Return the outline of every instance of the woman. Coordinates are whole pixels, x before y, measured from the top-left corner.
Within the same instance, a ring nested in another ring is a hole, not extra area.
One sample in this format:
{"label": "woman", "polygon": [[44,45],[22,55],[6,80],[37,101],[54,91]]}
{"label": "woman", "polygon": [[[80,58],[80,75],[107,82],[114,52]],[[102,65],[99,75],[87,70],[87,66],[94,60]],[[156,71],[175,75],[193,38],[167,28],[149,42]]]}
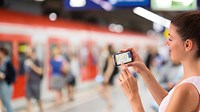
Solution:
{"label": "woman", "polygon": [[170,56],[173,62],[180,62],[183,66],[184,70],[184,74],[181,79],[169,93],[160,86],[156,81],[149,69],[145,65],[142,61],[138,54],[132,49],[127,49],[120,51],[122,52],[130,50],[133,52],[134,62],[130,63],[126,65],[122,64],[123,69],[119,78],[119,82],[123,90],[127,96],[130,102],[132,108],[134,112],[145,112],[141,102],[138,91],[137,80],[133,77],[131,75],[127,68],[127,67],[131,67],[141,75],[156,102],[160,105],[159,112],[198,112],[200,108],[200,50],[200,31],[199,33],[200,25],[200,11],[195,11],[191,12],[187,12],[180,14],[176,16],[171,20],[171,24],[169,30],[169,38],[166,44],[169,48]]}
{"label": "woman", "polygon": [[55,106],[56,106],[62,103],[62,90],[64,87],[65,83],[65,79],[63,77],[63,71],[67,71],[65,70],[67,65],[66,66],[66,61],[63,56],[62,57],[61,51],[59,47],[55,46],[52,50],[53,56],[51,60],[50,59],[51,73],[51,83],[50,83],[51,85],[50,86],[53,91],[55,91]]}
{"label": "woman", "polygon": [[108,57],[106,58],[105,65],[103,69],[103,81],[100,87],[100,93],[103,98],[107,104],[107,106],[106,111],[110,112],[112,108],[112,103],[110,91],[111,88],[114,83],[114,78],[117,73],[117,69],[119,68],[116,68],[113,64],[112,55],[115,53],[113,48],[112,45],[108,45],[107,47],[108,53]]}

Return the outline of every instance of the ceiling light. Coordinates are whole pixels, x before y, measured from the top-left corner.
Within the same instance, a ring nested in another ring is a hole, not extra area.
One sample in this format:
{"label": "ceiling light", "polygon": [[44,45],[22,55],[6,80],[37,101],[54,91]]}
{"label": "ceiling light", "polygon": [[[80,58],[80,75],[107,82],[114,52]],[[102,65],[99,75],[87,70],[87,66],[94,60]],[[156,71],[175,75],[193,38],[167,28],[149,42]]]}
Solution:
{"label": "ceiling light", "polygon": [[93,2],[98,5],[102,8],[107,11],[111,11],[113,7],[111,3],[107,1],[101,0],[90,0]]}
{"label": "ceiling light", "polygon": [[145,18],[146,19],[161,25],[167,27],[165,28],[169,28],[170,24],[171,21],[154,13],[147,10],[141,7],[137,7],[133,9],[133,12],[138,15]]}
{"label": "ceiling light", "polygon": [[115,4],[119,1],[117,0],[109,0],[110,3],[114,5]]}
{"label": "ceiling light", "polygon": [[86,0],[70,0],[69,4],[70,4],[71,7],[84,7],[86,4]]}
{"label": "ceiling light", "polygon": [[157,32],[161,32],[165,29],[164,28],[162,25],[155,23],[153,23],[153,29]]}
{"label": "ceiling light", "polygon": [[57,14],[54,12],[49,14],[49,19],[52,21],[56,21],[57,19]]}
{"label": "ceiling light", "polygon": [[37,2],[42,2],[46,0],[33,0]]}
{"label": "ceiling light", "polygon": [[108,27],[108,29],[112,32],[122,33],[124,31],[124,27],[122,25],[118,24],[111,23]]}

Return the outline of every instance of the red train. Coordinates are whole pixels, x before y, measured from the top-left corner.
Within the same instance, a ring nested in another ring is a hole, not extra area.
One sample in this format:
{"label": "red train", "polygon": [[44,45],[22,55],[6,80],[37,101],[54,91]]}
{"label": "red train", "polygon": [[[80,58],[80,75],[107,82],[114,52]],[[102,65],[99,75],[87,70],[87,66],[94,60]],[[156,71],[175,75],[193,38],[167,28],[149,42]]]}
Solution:
{"label": "red train", "polygon": [[[62,47],[66,53],[75,52],[78,54],[80,65],[80,75],[81,81],[86,81],[94,79],[98,71],[97,67],[97,63],[98,53],[99,48],[103,46],[108,43],[112,43],[115,45],[116,49],[120,49],[126,46],[135,45],[140,46],[155,43],[155,40],[147,38],[148,37],[143,34],[128,32],[126,31],[122,33],[114,33],[110,32],[107,28],[104,28],[88,24],[85,24],[67,20],[59,20],[52,22],[46,17],[35,16],[31,15],[13,12],[1,9],[0,12],[1,15],[0,20],[0,45],[2,45],[9,49],[10,55],[18,74],[17,80],[14,86],[14,92],[13,99],[23,98],[24,94],[25,80],[23,66],[23,62],[25,58],[25,50],[27,46],[33,46],[36,48],[37,54],[40,60],[44,63],[45,75],[42,88],[43,94],[48,93],[49,89],[48,88],[50,75],[49,65],[49,61],[51,57],[51,49],[54,45],[58,45]],[[87,52],[87,57],[81,57],[81,53],[84,53]],[[82,64],[84,60],[87,63]]]}

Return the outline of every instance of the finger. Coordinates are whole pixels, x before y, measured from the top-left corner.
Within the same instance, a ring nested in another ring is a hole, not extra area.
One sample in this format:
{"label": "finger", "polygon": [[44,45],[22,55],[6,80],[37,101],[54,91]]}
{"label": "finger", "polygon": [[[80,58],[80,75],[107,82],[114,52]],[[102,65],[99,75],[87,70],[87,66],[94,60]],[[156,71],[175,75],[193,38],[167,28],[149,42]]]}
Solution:
{"label": "finger", "polygon": [[136,52],[134,48],[126,48],[128,49],[124,49],[123,52],[130,51],[132,52],[132,56],[134,57],[138,57],[139,56]]}
{"label": "finger", "polygon": [[126,48],[128,49],[124,49],[124,51],[132,51],[134,49],[132,48]]}
{"label": "finger", "polygon": [[117,80],[120,85],[123,83],[121,79],[119,77]]}
{"label": "finger", "polygon": [[120,52],[132,51],[134,49],[132,48],[128,48],[120,50]]}
{"label": "finger", "polygon": [[119,52],[125,52],[124,49],[120,49],[122,50],[119,50]]}
{"label": "finger", "polygon": [[131,74],[126,65],[122,63],[122,64],[123,71],[124,79],[128,79],[129,76],[131,76]]}
{"label": "finger", "polygon": [[128,49],[124,49],[124,51],[130,51],[134,54],[132,55],[137,54],[134,48],[126,48]]}
{"label": "finger", "polygon": [[126,84],[125,85],[123,84],[120,86],[125,87],[129,90],[133,89],[130,87],[134,85],[132,85],[132,80],[128,80],[131,78],[135,78],[133,77],[132,76],[126,65],[125,66],[122,62],[123,73],[122,71],[123,74],[122,74],[125,79]]}
{"label": "finger", "polygon": [[134,66],[135,66],[135,63],[133,61],[132,63],[128,63],[127,66],[127,67]]}
{"label": "finger", "polygon": [[122,66],[124,67],[124,71],[126,75],[126,80],[127,78],[132,76],[130,71],[129,70],[126,65],[123,64]]}
{"label": "finger", "polygon": [[127,80],[128,76],[128,75],[125,69],[127,69],[126,65],[125,65],[122,63],[121,62],[122,67],[121,65],[122,69],[122,76],[123,80]]}
{"label": "finger", "polygon": [[121,77],[122,75],[122,80],[125,81],[127,79],[126,76],[127,75],[125,71],[124,70],[123,68],[122,70],[122,74]]}
{"label": "finger", "polygon": [[122,72],[119,77],[119,78],[123,83],[124,80],[122,74]]}
{"label": "finger", "polygon": [[126,63],[127,67],[133,66],[136,66],[140,63],[142,62],[135,61],[127,64]]}
{"label": "finger", "polygon": [[119,66],[121,67],[121,71],[120,78],[123,82],[124,80],[124,75],[123,66]]}

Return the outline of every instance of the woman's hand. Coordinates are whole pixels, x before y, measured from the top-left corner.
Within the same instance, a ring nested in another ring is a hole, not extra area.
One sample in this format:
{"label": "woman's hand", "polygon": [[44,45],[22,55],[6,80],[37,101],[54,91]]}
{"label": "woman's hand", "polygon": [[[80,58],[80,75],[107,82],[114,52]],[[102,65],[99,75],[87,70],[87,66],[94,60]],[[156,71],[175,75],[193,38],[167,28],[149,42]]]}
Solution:
{"label": "woman's hand", "polygon": [[122,50],[119,52],[123,52],[130,51],[132,52],[133,62],[128,63],[127,66],[127,67],[131,67],[138,73],[142,75],[147,73],[148,71],[149,73],[149,70],[144,63],[140,57],[135,51],[133,48],[129,48],[127,49]]}
{"label": "woman's hand", "polygon": [[126,65],[122,64],[122,69],[121,74],[118,80],[119,84],[120,84],[122,89],[128,98],[129,100],[133,100],[134,96],[137,95],[138,95],[138,88],[137,81],[131,74]]}

